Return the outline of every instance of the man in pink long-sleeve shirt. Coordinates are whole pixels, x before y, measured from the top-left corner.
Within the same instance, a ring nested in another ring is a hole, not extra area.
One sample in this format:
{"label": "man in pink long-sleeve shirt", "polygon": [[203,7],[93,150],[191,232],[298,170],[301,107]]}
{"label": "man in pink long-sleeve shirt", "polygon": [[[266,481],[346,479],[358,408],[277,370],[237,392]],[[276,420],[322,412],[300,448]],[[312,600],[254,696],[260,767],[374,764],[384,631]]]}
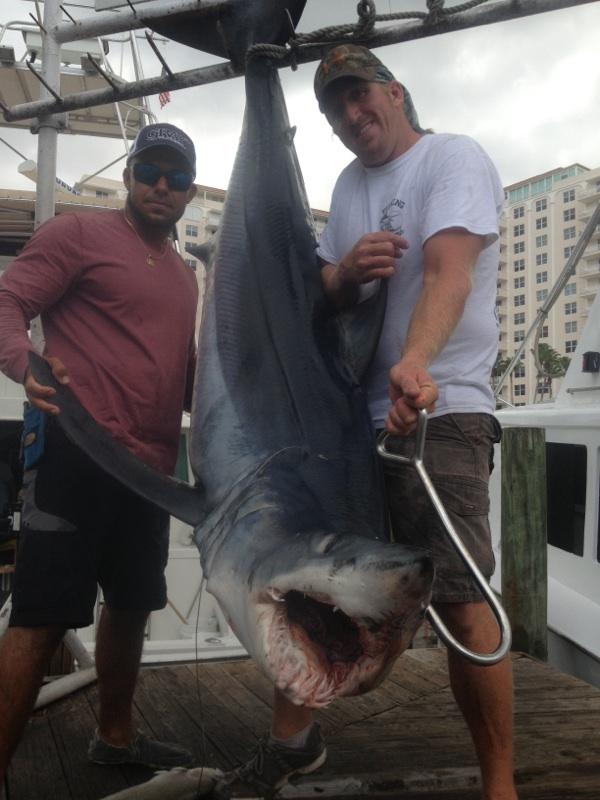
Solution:
{"label": "man in pink long-sleeve shirt", "polygon": [[41,314],[46,343],[45,355],[57,380],[67,384],[100,425],[141,460],[169,474],[176,463],[182,409],[189,406],[195,358],[195,322],[198,292],[195,276],[171,246],[169,234],[195,193],[195,150],[190,137],[170,124],[153,124],[141,130],[133,145],[123,175],[128,194],[124,211],[63,215],[43,224],[0,280],[0,369],[15,381],[23,382],[35,420],[30,431],[25,430],[24,500],[10,626],[0,643],[0,781],[26,724],[50,657],[67,628],[84,627],[92,622],[98,582],[103,590],[105,603],[98,630],[96,652],[100,702],[99,726],[90,743],[89,758],[97,763],[141,763],[156,767],[186,765],[192,756],[180,746],[153,741],[134,729],[130,713],[148,613],[166,605],[164,570],[168,555],[168,515],[129,492],[99,469],[65,438],[56,421],[58,410],[52,403],[53,389],[39,385],[28,371],[28,321]]}

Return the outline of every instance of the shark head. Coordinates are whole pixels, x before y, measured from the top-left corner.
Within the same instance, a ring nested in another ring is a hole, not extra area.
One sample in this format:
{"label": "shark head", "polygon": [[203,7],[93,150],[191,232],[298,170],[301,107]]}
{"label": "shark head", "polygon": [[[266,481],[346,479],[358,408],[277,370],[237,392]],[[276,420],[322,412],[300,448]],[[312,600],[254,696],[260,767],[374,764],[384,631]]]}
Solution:
{"label": "shark head", "polygon": [[210,559],[208,590],[217,598],[236,635],[278,689],[294,704],[316,708],[325,706],[337,697],[369,691],[385,677],[397,656],[407,648],[422,621],[430,599],[434,571],[431,561],[422,550],[361,536],[324,531],[295,530],[277,507],[264,504],[239,518],[220,546],[208,548],[202,554]]}

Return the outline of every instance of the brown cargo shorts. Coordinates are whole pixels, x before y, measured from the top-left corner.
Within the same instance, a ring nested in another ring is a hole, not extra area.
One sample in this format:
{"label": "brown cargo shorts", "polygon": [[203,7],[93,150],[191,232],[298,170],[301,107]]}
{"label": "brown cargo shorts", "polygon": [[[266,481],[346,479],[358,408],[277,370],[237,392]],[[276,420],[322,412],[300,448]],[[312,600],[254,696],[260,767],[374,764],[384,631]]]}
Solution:
{"label": "brown cargo shorts", "polygon": [[[488,517],[489,507],[488,483],[493,466],[493,446],[501,437],[500,425],[494,416],[486,413],[457,413],[444,415],[428,420],[424,453],[424,466],[456,531],[484,576],[489,580],[495,568]],[[385,463],[385,478],[392,533],[395,541],[412,544],[427,549],[437,570],[433,590],[433,602],[444,603],[480,602],[483,598],[471,573],[455,549],[413,465]],[[404,437],[388,437],[387,450],[408,457],[415,453],[415,435]]]}

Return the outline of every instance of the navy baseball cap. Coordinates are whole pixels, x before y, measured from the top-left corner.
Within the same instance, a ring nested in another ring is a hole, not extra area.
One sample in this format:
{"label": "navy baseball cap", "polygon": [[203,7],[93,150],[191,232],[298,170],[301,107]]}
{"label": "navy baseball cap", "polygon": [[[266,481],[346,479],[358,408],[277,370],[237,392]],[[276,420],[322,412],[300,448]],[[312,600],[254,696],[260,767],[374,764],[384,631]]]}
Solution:
{"label": "navy baseball cap", "polygon": [[127,165],[135,157],[148,150],[155,147],[167,147],[177,152],[186,160],[193,175],[196,175],[196,156],[193,142],[187,134],[176,126],[166,123],[155,123],[146,126],[139,131],[132,145],[127,158]]}

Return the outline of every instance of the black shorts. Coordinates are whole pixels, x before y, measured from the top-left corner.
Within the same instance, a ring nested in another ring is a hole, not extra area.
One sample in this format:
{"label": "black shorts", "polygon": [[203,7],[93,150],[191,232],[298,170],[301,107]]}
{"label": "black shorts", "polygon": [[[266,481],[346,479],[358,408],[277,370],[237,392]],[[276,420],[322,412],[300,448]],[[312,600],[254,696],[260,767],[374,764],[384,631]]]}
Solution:
{"label": "black shorts", "polygon": [[131,492],[101,470],[63,435],[56,420],[48,417],[44,451],[39,461],[24,474],[22,520],[13,586],[10,625],[22,627],[58,625],[68,628],[84,627],[92,623],[98,583],[102,588],[105,601],[109,607],[120,610],[158,610],[166,605],[166,586],[164,571],[168,558],[169,536],[169,515]]}
{"label": "black shorts", "polygon": [[[449,517],[454,528],[485,578],[490,579],[495,567],[488,516],[489,508],[488,483],[493,464],[493,445],[500,440],[501,428],[493,415],[482,413],[443,414],[428,421],[424,454],[424,466]],[[480,602],[483,598],[472,575],[454,547],[413,465],[385,464],[386,486],[394,540],[422,547],[430,553],[436,569],[433,593],[433,602]],[[387,446],[392,452],[409,457],[415,453],[415,436],[389,438]]]}

